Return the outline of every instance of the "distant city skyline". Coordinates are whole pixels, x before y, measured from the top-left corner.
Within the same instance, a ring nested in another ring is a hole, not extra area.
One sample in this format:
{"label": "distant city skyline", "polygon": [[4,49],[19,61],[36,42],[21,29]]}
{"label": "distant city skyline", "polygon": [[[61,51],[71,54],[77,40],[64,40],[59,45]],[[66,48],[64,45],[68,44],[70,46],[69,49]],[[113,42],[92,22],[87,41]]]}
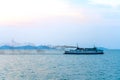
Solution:
{"label": "distant city skyline", "polygon": [[79,46],[84,47],[92,47],[95,45],[99,47],[102,47],[116,49],[120,49],[120,44],[119,46],[120,38],[120,1],[118,0],[3,0],[1,1],[0,2],[0,44],[5,43],[10,43],[13,38],[16,42],[21,43],[32,43],[36,45],[40,44],[61,45],[74,45],[79,44]]}

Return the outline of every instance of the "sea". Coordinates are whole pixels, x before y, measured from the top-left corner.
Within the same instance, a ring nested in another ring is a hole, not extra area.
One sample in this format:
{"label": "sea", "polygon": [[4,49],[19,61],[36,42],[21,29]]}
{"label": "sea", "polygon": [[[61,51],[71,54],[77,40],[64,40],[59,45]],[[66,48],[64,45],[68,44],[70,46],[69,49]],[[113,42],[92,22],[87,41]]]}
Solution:
{"label": "sea", "polygon": [[45,54],[33,55],[0,55],[0,80],[120,80],[120,50],[106,50],[104,55],[67,55],[60,53],[62,54],[48,54],[50,53],[43,55]]}

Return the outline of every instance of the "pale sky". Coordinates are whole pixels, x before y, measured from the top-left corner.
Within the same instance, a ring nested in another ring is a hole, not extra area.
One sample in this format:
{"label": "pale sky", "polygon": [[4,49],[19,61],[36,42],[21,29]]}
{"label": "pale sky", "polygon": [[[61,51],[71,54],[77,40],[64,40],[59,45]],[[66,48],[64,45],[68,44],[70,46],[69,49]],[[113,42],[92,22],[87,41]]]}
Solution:
{"label": "pale sky", "polygon": [[10,43],[13,38],[16,42],[20,43],[24,43],[27,42],[32,43],[38,45],[44,44],[59,45],[75,45],[78,43],[80,47],[93,47],[94,44],[99,47],[114,48],[120,49],[119,40],[120,42],[120,0],[0,0],[0,44],[6,43]]}

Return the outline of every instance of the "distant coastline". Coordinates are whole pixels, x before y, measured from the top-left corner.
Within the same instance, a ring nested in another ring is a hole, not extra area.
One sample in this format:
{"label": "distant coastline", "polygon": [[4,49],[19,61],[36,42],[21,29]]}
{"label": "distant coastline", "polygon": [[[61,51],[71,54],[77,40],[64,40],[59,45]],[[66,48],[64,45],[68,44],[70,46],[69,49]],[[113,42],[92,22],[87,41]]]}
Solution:
{"label": "distant coastline", "polygon": [[6,45],[2,45],[4,46],[0,46],[0,49],[4,50],[8,50],[6,49],[11,50],[15,49],[20,50],[21,49],[22,50],[26,50],[39,49],[56,49],[54,47],[46,46],[40,45],[42,46],[34,46],[30,45],[18,46],[14,46]]}
{"label": "distant coastline", "polygon": [[[39,49],[46,50],[44,49],[50,50],[48,49],[52,50],[50,49],[54,50],[58,49],[62,50],[63,49],[64,50],[66,48],[76,48],[76,46],[54,46],[42,45],[36,46],[32,45],[28,45],[16,46],[6,45],[2,45],[1,47],[0,45],[0,50],[15,50],[13,49],[22,50],[30,50],[37,49],[35,50]],[[97,47],[98,49],[105,50],[120,50],[118,49],[110,49],[102,47]]]}

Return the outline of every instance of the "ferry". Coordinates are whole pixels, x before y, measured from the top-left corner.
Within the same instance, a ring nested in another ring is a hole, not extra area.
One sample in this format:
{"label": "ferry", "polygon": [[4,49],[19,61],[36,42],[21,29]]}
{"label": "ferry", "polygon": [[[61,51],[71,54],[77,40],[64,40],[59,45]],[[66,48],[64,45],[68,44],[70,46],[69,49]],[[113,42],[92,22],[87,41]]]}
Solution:
{"label": "ferry", "polygon": [[87,54],[85,55],[90,54],[104,54],[103,50],[101,50],[95,47],[91,48],[80,48],[78,47],[74,50],[72,49],[68,51],[65,51],[64,55],[65,54]]}

